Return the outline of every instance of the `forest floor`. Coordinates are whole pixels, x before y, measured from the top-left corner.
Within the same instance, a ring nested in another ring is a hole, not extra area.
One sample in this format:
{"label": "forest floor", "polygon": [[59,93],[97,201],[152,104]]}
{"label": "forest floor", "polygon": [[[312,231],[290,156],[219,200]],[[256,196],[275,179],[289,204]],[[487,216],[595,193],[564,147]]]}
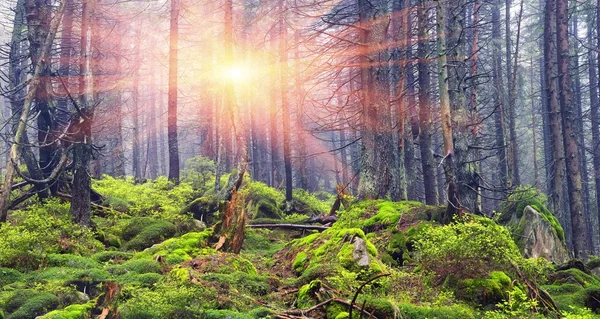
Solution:
{"label": "forest floor", "polygon": [[[42,204],[33,199],[20,209],[11,212],[9,224],[0,226],[0,319],[63,318],[337,318],[379,318],[589,318],[600,318],[595,312],[600,306],[600,278],[593,274],[600,260],[593,258],[586,264],[574,261],[560,267],[542,259],[523,258],[508,229],[487,218],[468,215],[444,227],[437,222],[444,208],[426,206],[418,202],[354,201],[350,198],[351,206],[338,210],[338,220],[325,231],[247,228],[240,254],[216,251],[212,225],[221,218],[214,196],[214,178],[191,178],[176,186],[162,178],[142,184],[107,177],[94,182],[94,188],[106,198],[94,207],[93,228],[83,228],[71,223],[68,201],[52,200]],[[294,191],[295,214],[284,214],[284,194],[261,183],[245,179],[240,190],[243,199],[240,203],[249,223],[301,223],[313,215],[328,213],[335,199],[333,195],[321,192],[312,194],[300,189]],[[225,175],[221,187],[228,185]]]}

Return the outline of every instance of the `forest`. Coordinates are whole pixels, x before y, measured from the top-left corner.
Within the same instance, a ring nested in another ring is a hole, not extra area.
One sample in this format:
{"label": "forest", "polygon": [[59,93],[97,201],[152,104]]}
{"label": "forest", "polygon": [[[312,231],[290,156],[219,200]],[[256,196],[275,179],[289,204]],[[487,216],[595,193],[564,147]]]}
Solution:
{"label": "forest", "polygon": [[248,319],[255,318],[308,319],[475,319],[600,318],[600,0],[1,0],[0,11],[0,319]]}

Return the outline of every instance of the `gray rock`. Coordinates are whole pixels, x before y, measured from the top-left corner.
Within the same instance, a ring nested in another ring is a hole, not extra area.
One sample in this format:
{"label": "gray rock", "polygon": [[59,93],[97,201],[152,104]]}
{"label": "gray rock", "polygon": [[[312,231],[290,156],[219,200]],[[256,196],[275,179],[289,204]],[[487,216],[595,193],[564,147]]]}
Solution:
{"label": "gray rock", "polygon": [[193,221],[196,228],[200,231],[206,230],[207,226],[203,221],[196,219],[193,220]]}
{"label": "gray rock", "polygon": [[358,266],[363,267],[368,267],[370,264],[370,259],[367,248],[366,243],[363,239],[359,237],[355,237],[353,244],[354,248],[353,253],[353,258],[356,262]]}
{"label": "gray rock", "polygon": [[507,225],[513,232],[515,238],[524,257],[531,258],[543,257],[557,264],[561,264],[569,260],[570,256],[565,245],[556,234],[550,222],[537,211],[530,206],[526,206],[520,219],[517,219],[515,213]]}

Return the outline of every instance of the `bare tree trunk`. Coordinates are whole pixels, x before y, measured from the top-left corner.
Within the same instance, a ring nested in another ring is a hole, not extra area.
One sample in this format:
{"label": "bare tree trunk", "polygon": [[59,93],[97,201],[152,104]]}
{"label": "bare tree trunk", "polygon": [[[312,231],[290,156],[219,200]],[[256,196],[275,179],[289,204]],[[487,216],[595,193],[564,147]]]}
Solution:
{"label": "bare tree trunk", "polygon": [[[593,157],[594,179],[595,188],[596,206],[598,216],[598,220],[600,220],[600,127],[599,123],[600,117],[600,103],[598,85],[598,64],[594,62],[597,61],[595,53],[593,48],[599,43],[594,43],[594,35],[593,28],[591,28],[591,23],[594,18],[592,13],[588,19],[588,68],[590,88],[590,117],[592,136],[592,148]],[[600,17],[600,6],[597,13]]]}
{"label": "bare tree trunk", "polygon": [[156,114],[156,90],[157,92],[155,74],[154,70],[151,70],[150,80],[151,82],[150,103],[149,118],[147,127],[148,133],[148,146],[147,155],[149,163],[149,179],[156,179],[158,175],[158,154],[157,137]]}
{"label": "bare tree trunk", "polygon": [[492,26],[493,58],[493,80],[495,92],[494,93],[494,105],[496,109],[494,118],[496,142],[498,165],[498,171],[500,182],[500,186],[501,190],[505,190],[509,188],[510,179],[508,172],[508,164],[506,158],[506,144],[504,130],[504,106],[502,94],[502,74],[501,59],[500,36],[500,17],[499,0],[494,0],[492,10]]}
{"label": "bare tree trunk", "polygon": [[479,185],[476,161],[469,147],[473,142],[473,135],[470,128],[471,124],[468,113],[464,82],[467,72],[463,57],[465,44],[464,12],[467,6],[465,0],[452,0],[445,4],[452,9],[446,21],[447,43],[447,56],[451,58],[446,66],[448,74],[447,82],[450,106],[452,114],[453,136],[453,153],[456,176],[461,208],[477,213],[481,210],[478,206],[478,195]]}
{"label": "bare tree trunk", "polygon": [[168,133],[169,167],[169,180],[178,183],[180,178],[179,157],[177,122],[177,114],[178,66],[178,45],[179,29],[178,25],[179,15],[179,0],[171,0],[170,23],[170,32],[169,37],[170,41],[169,54],[169,78],[168,101]]}
{"label": "bare tree trunk", "polygon": [[579,164],[579,153],[575,134],[576,134],[574,125],[575,119],[575,115],[573,110],[571,93],[572,83],[569,66],[568,23],[568,16],[567,12],[568,4],[567,0],[557,0],[556,5],[557,56],[560,88],[559,93],[559,99],[563,128],[564,156],[566,157],[567,179],[573,236],[573,242],[576,257],[585,258],[589,253],[587,245],[587,233],[585,222],[581,189],[582,188]]}
{"label": "bare tree trunk", "polygon": [[445,23],[445,8],[444,4],[441,0],[437,0],[436,17],[437,46],[438,62],[438,81],[440,102],[441,120],[444,150],[444,157],[443,161],[446,178],[447,188],[447,209],[442,219],[442,223],[449,223],[452,219],[461,209],[460,202],[460,195],[457,184],[456,167],[454,163],[454,149],[452,119],[452,115],[450,106],[448,82],[447,81],[448,77],[446,49]]}
{"label": "bare tree trunk", "polygon": [[428,28],[429,30],[428,16],[424,0],[420,0],[417,7],[418,23],[418,45],[417,54],[418,62],[419,106],[419,118],[420,128],[419,137],[421,160],[423,174],[425,194],[425,202],[429,205],[438,205],[438,196],[436,176],[436,164],[433,156],[432,137],[432,119],[431,115],[432,111],[430,94],[430,72],[428,68],[428,56],[430,49]]}
{"label": "bare tree trunk", "polygon": [[133,103],[132,107],[133,121],[133,141],[132,168],[134,176],[134,180],[139,183],[142,179],[141,158],[140,131],[141,125],[139,117],[140,100],[139,87],[140,77],[139,70],[142,64],[140,54],[142,22],[136,25],[137,29],[135,35],[135,49],[134,64],[135,70],[133,76],[132,97]]}
{"label": "bare tree trunk", "polygon": [[510,14],[511,0],[506,0],[505,5],[505,29],[506,51],[507,79],[509,86],[508,94],[509,126],[509,135],[510,139],[508,152],[509,158],[509,163],[508,167],[510,172],[511,179],[510,186],[513,187],[520,184],[520,177],[518,163],[518,149],[515,124],[516,120],[516,94],[515,90],[516,86],[517,63],[518,53],[519,38],[521,18],[523,7],[523,0],[521,3],[517,27],[516,50],[514,60],[514,65],[511,65],[512,61],[511,57],[512,55],[511,32],[510,27],[511,23],[510,18]]}
{"label": "bare tree trunk", "polygon": [[94,96],[94,86],[92,62],[92,53],[94,40],[93,21],[95,6],[95,0],[84,0],[83,4],[81,30],[81,40],[79,90],[82,93],[78,113],[78,126],[74,137],[73,162],[73,183],[71,203],[71,212],[73,220],[79,224],[87,226],[91,223],[91,203],[90,199],[91,187],[91,181],[89,169],[89,164],[91,159],[92,147],[92,140],[91,129],[93,118]]}
{"label": "bare tree trunk", "polygon": [[[270,140],[271,166],[270,182],[269,185],[278,188],[281,180],[281,176],[279,168],[280,164],[278,144],[277,115],[276,90],[276,78],[274,74],[269,74],[270,90],[269,102],[270,118],[269,136]],[[273,30],[270,34],[270,46],[273,51],[275,51],[275,42],[276,32]]]}
{"label": "bare tree trunk", "polygon": [[292,200],[293,180],[292,171],[291,148],[290,115],[287,93],[287,29],[285,19],[285,13],[286,7],[285,0],[279,0],[279,8],[280,12],[279,23],[279,64],[280,68],[279,72],[280,78],[280,90],[282,106],[283,141],[283,147],[285,178],[285,189],[286,211],[291,213],[292,207]]}

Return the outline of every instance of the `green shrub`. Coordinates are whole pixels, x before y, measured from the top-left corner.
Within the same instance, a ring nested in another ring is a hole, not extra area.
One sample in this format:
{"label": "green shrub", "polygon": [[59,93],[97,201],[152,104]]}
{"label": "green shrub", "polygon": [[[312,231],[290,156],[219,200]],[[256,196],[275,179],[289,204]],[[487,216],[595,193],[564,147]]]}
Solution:
{"label": "green shrub", "polygon": [[0,225],[0,266],[24,270],[37,269],[42,262],[45,255],[56,253],[88,254],[102,248],[103,244],[94,238],[94,233],[88,228],[77,225],[72,222],[68,203],[63,203],[56,199],[51,199],[42,204],[32,204],[24,210],[13,211],[11,215],[12,224],[4,223]]}
{"label": "green shrub", "polygon": [[18,271],[10,268],[0,267],[0,288],[5,285],[15,282],[21,279],[22,278],[22,274]]}
{"label": "green shrub", "polygon": [[429,227],[420,232],[420,235],[415,244],[419,254],[419,259],[425,269],[434,271],[442,281],[449,275],[455,279],[459,280],[471,278],[480,278],[488,276],[493,270],[512,271],[511,262],[520,263],[522,258],[519,251],[506,228],[496,224],[492,221],[482,218],[469,217],[464,220],[459,220],[448,225],[436,227]]}
{"label": "green shrub", "polygon": [[101,180],[93,180],[93,185],[96,190],[110,200],[106,204],[116,210],[120,210],[123,202],[128,204],[127,213],[134,216],[151,216],[177,224],[185,222],[190,216],[184,216],[179,214],[192,197],[194,191],[191,185],[184,182],[176,185],[163,176],[151,181],[141,184],[135,184],[133,178],[119,179],[104,175]]}
{"label": "green shrub", "polygon": [[214,186],[214,182],[216,167],[215,162],[204,156],[197,156],[186,160],[185,165],[181,173],[181,181],[188,183],[196,190],[203,192],[208,190],[208,186]]}

